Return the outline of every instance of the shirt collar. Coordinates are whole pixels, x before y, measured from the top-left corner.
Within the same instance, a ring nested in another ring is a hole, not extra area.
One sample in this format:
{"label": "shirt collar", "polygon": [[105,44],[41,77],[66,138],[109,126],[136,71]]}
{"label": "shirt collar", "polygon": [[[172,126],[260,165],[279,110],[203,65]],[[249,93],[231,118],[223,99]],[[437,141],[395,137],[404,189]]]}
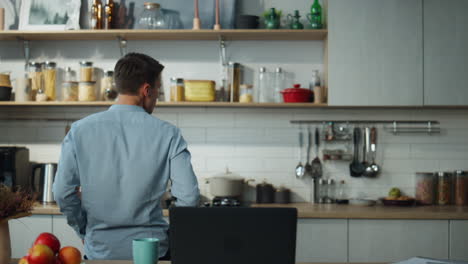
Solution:
{"label": "shirt collar", "polygon": [[109,110],[118,111],[138,112],[146,112],[142,107],[134,105],[120,104],[113,104],[109,109]]}

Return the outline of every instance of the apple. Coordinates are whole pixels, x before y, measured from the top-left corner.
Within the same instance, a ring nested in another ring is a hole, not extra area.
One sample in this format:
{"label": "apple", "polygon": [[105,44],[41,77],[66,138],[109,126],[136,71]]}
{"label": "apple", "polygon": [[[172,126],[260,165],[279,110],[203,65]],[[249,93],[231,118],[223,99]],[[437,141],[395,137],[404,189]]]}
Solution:
{"label": "apple", "polygon": [[55,259],[55,263],[54,261],[53,264],[63,264],[59,258],[58,255]]}
{"label": "apple", "polygon": [[18,264],[29,264],[28,259],[27,261],[27,256],[22,257],[19,261]]}
{"label": "apple", "polygon": [[36,239],[33,245],[37,245],[40,244],[48,246],[54,253],[55,254],[57,254],[60,249],[60,242],[56,236],[50,233],[41,233]]}
{"label": "apple", "polygon": [[81,253],[77,248],[69,246],[68,246],[61,249],[58,254],[58,258],[59,258],[62,264],[80,264],[82,259],[81,257]]}
{"label": "apple", "polygon": [[28,263],[29,264],[51,264],[54,260],[55,253],[47,246],[42,244],[37,244],[32,247],[29,251],[29,255],[27,259]]}

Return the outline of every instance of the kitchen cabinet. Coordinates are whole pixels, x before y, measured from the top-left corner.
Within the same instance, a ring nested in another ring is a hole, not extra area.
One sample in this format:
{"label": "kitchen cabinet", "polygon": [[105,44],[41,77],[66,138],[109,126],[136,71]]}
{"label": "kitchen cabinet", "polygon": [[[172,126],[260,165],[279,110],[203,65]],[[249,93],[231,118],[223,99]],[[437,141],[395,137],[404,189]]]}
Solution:
{"label": "kitchen cabinet", "polygon": [[84,248],[83,244],[81,240],[76,233],[67,223],[66,217],[61,215],[53,215],[52,218],[53,234],[57,236],[57,238],[61,241],[61,245],[62,247],[67,246],[72,246],[78,248],[81,252],[83,256],[84,254]]}
{"label": "kitchen cabinet", "polygon": [[468,52],[466,48],[466,43],[468,43],[468,16],[466,15],[468,8],[468,1],[464,0],[424,0],[424,105],[468,105],[468,76],[467,72]]}
{"label": "kitchen cabinet", "polygon": [[393,262],[402,260],[417,256],[422,256],[432,258],[449,259],[449,245],[448,220],[349,220],[349,262]]}
{"label": "kitchen cabinet", "polygon": [[29,249],[36,238],[40,233],[47,232],[52,233],[52,217],[49,215],[33,215],[33,216],[12,220],[9,221],[10,234],[12,251],[12,258],[20,258],[26,255]]}
{"label": "kitchen cabinet", "polygon": [[342,262],[347,262],[347,219],[298,219],[296,253],[296,262],[333,262],[337,263]]}
{"label": "kitchen cabinet", "polygon": [[367,0],[354,0],[350,1],[334,0],[329,0],[328,9],[328,55],[329,105],[356,106],[421,106],[423,102],[423,53],[422,0],[387,0],[383,1]]}
{"label": "kitchen cabinet", "polygon": [[453,260],[464,261],[468,261],[468,220],[451,220],[450,223],[450,259]]}

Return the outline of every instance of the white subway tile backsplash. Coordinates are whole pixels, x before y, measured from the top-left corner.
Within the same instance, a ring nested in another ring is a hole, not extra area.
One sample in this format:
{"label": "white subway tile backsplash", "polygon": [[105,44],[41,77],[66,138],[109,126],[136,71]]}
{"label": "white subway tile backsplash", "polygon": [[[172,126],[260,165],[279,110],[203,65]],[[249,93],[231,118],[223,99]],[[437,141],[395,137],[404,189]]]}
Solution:
{"label": "white subway tile backsplash", "polygon": [[[265,179],[276,186],[284,185],[292,190],[293,201],[310,201],[311,178],[296,179],[294,169],[299,161],[298,148],[298,126],[289,124],[290,120],[305,119],[309,120],[326,119],[352,120],[361,119],[411,119],[415,120],[432,119],[441,121],[442,133],[433,135],[419,134],[404,134],[394,135],[383,130],[383,125],[379,125],[377,162],[382,168],[382,172],[376,179],[354,178],[349,177],[349,161],[322,161],[325,178],[345,181],[351,197],[374,198],[385,196],[391,187],[400,187],[407,195],[414,195],[414,176],[416,171],[430,171],[468,169],[468,138],[465,131],[468,127],[468,111],[452,110],[385,110],[345,109],[264,109],[168,108],[157,108],[153,115],[179,126],[192,154],[192,163],[200,184],[203,195],[210,195],[203,179],[224,172],[226,167],[245,178],[255,179],[244,195],[251,200],[255,199],[254,186]],[[66,122],[24,121],[0,121],[0,143],[4,145],[24,145],[30,148],[32,160],[38,162],[57,162],[60,154],[60,145],[65,133]],[[0,112],[0,117],[28,117],[81,118],[98,111],[107,110],[102,107],[72,107],[58,110],[46,108],[20,109],[3,108]],[[316,156],[312,149],[310,161]],[[305,164],[305,148],[302,163]],[[321,145],[330,149],[332,145]]]}

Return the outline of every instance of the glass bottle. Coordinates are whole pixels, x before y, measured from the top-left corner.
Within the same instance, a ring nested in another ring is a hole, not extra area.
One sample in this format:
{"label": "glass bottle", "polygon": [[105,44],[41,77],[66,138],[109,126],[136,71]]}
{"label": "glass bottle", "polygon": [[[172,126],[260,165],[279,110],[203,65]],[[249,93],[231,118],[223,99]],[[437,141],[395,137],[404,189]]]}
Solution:
{"label": "glass bottle", "polygon": [[112,25],[114,22],[114,18],[115,14],[114,4],[113,0],[106,0],[106,4],[104,8],[103,27],[105,29],[112,29]]}
{"label": "glass bottle", "polygon": [[275,71],[273,83],[273,87],[274,93],[273,98],[275,103],[282,103],[283,101],[282,95],[281,92],[284,88],[284,74],[282,68],[278,67]]}
{"label": "glass bottle", "polygon": [[160,9],[160,4],[156,3],[150,3],[146,2],[148,3],[144,3],[144,8],[138,20],[137,27],[139,29],[164,29],[166,28],[166,24],[165,19]]}
{"label": "glass bottle", "polygon": [[312,6],[311,7],[311,12],[309,13],[307,17],[310,23],[312,29],[320,29],[323,27],[322,20],[322,8],[318,0],[315,0]]}
{"label": "glass bottle", "polygon": [[239,98],[240,86],[242,79],[242,67],[240,63],[233,62],[229,62],[228,65],[228,82],[229,80],[228,89],[228,93],[229,101],[232,102],[239,102]]}
{"label": "glass bottle", "polygon": [[336,198],[336,190],[335,181],[332,179],[328,179],[327,182],[328,186],[327,191],[326,203],[334,203]]}
{"label": "glass bottle", "polygon": [[287,18],[290,24],[290,26],[289,24],[290,29],[303,29],[304,27],[302,23],[300,21],[300,17],[299,10],[295,10],[294,13],[294,15],[288,14]]}
{"label": "glass bottle", "polygon": [[262,103],[274,102],[273,101],[271,90],[272,92],[272,90],[268,82],[269,80],[267,71],[265,67],[261,67],[259,70],[258,83],[257,96],[256,101]]}
{"label": "glass bottle", "polygon": [[344,180],[341,180],[338,185],[337,188],[336,199],[336,203],[340,204],[344,204],[348,203],[348,197],[346,183]]}
{"label": "glass bottle", "polygon": [[90,28],[93,29],[102,29],[102,4],[101,0],[93,0],[90,13],[90,21],[91,23]]}

